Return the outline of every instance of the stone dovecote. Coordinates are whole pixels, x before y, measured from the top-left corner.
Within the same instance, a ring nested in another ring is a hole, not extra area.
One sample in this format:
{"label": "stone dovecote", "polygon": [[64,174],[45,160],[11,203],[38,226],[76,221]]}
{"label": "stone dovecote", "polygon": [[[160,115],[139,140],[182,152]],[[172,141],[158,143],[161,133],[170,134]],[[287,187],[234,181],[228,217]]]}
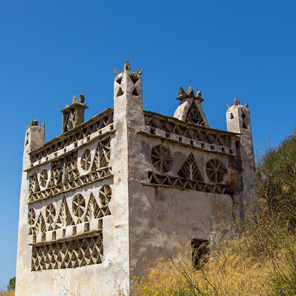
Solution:
{"label": "stone dovecote", "polygon": [[[133,277],[142,275],[147,266],[147,260],[152,262],[166,254],[173,257],[178,255],[175,248],[176,242],[185,243],[194,248],[201,242],[219,244],[231,233],[237,231],[236,227],[258,212],[255,171],[249,105],[242,106],[237,98],[234,105],[227,110],[227,131],[210,128],[201,104],[203,99],[199,90],[196,94],[190,86],[186,93],[181,86],[177,98],[180,102],[173,117],[143,110],[142,69],[134,72],[127,60],[121,73],[115,68],[114,89],[114,106],[85,121],[84,113],[87,108],[83,94],[78,99],[74,96],[72,104],[63,109],[63,125],[62,134],[45,143],[45,124],[39,125],[36,119],[26,128],[20,201],[16,296],[75,294],[79,290],[81,295],[116,295],[117,291],[132,292],[134,287]],[[189,258],[192,254],[190,247],[185,251]],[[198,265],[198,258],[192,258],[192,262]]]}

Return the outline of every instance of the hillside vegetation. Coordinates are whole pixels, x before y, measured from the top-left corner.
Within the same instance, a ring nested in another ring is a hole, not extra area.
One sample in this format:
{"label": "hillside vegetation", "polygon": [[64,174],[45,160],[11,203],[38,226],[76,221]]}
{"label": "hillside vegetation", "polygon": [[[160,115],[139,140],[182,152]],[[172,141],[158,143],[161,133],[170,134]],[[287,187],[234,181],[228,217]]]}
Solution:
{"label": "hillside vegetation", "polygon": [[294,135],[284,141],[277,147],[270,147],[258,155],[257,170],[257,176],[260,211],[260,216],[257,221],[249,224],[244,231],[228,240],[219,250],[212,251],[209,258],[204,257],[204,265],[198,270],[193,270],[191,262],[184,256],[178,259],[162,258],[157,265],[147,271],[146,276],[141,279],[135,279],[137,288],[136,295],[158,295],[185,296],[189,295],[220,296],[250,296],[254,295],[271,296],[289,296],[296,295],[296,237],[295,233],[296,217],[296,136]]}

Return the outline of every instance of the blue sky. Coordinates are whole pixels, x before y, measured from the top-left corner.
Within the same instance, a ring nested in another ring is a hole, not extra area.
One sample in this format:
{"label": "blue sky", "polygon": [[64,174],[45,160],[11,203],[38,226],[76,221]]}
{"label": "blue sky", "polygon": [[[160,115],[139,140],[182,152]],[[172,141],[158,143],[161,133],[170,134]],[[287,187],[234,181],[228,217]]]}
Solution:
{"label": "blue sky", "polygon": [[0,228],[0,288],[6,288],[9,279],[15,275],[19,197],[21,176],[22,155],[26,124],[35,118],[46,123],[46,141],[61,133],[62,124],[61,109],[72,100],[72,96],[83,93],[90,108],[86,112],[86,119],[113,105],[113,66],[121,71],[125,60],[129,59],[133,70],[143,67],[143,93],[145,109],[171,116],[178,104],[176,98],[180,84],[185,90],[191,85],[195,91],[201,90],[204,100],[203,107],[211,127],[226,130],[225,113],[225,103],[232,104],[235,97],[239,97],[242,103],[249,102],[255,147],[264,147],[271,137],[274,143],[280,142],[284,137],[293,133],[296,116],[295,111],[296,76],[295,71],[296,34],[295,1],[251,1],[206,0],[184,1],[99,1],[54,0],[34,1],[1,0],[0,5],[0,85],[2,136],[0,151],[1,162],[0,195],[1,205]]}

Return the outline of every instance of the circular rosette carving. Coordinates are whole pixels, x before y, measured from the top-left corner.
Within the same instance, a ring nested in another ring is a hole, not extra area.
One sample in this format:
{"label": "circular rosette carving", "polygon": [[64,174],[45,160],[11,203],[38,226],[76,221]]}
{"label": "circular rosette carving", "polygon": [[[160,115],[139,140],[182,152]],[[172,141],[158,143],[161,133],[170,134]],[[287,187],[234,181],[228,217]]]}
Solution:
{"label": "circular rosette carving", "polygon": [[112,195],[112,191],[110,186],[109,185],[105,185],[100,188],[99,196],[100,202],[102,206],[101,208],[104,215],[104,216],[109,215],[110,215],[110,211],[108,205],[111,199]]}
{"label": "circular rosette carving", "polygon": [[166,172],[170,171],[172,166],[173,160],[173,158],[171,153],[169,149],[165,145],[161,144],[160,145],[154,146],[151,151],[151,158],[153,166],[159,171],[163,173]]}
{"label": "circular rosette carving", "polygon": [[46,187],[48,179],[48,175],[47,170],[45,170],[45,169],[41,171],[39,179],[40,179],[40,185],[44,188]]}
{"label": "circular rosette carving", "polygon": [[81,218],[83,215],[85,211],[86,206],[84,197],[80,194],[76,194],[73,199],[72,206],[73,213],[76,217]]}
{"label": "circular rosette carving", "polygon": [[28,224],[30,225],[34,225],[36,221],[36,214],[34,209],[32,208],[30,208],[28,212]]}
{"label": "circular rosette carving", "polygon": [[46,208],[46,223],[51,224],[53,224],[54,221],[56,216],[56,210],[54,206],[52,205],[54,204],[49,204]]}
{"label": "circular rosette carving", "polygon": [[81,157],[81,163],[80,161],[82,169],[86,171],[90,168],[91,162],[91,154],[89,149],[86,149],[83,153]]}
{"label": "circular rosette carving", "polygon": [[218,159],[212,159],[208,161],[206,165],[206,172],[208,177],[211,182],[218,183],[223,182],[226,174],[227,174],[227,170],[223,162]]}

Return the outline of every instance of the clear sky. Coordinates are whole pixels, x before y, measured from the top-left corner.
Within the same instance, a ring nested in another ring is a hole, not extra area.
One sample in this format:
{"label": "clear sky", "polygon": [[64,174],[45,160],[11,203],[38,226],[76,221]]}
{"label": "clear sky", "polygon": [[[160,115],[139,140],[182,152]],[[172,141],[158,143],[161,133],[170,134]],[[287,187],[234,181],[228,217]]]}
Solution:
{"label": "clear sky", "polygon": [[201,90],[204,100],[203,107],[211,127],[226,130],[225,113],[225,103],[232,104],[235,97],[239,97],[242,103],[249,102],[255,148],[269,143],[270,136],[275,144],[293,132],[296,117],[295,112],[296,20],[295,15],[296,1],[250,0],[239,0],[149,1],[54,0],[34,1],[0,0],[0,86],[2,134],[1,146],[0,187],[1,212],[0,219],[0,288],[6,288],[9,279],[15,275],[19,199],[22,163],[22,156],[26,124],[35,118],[46,123],[46,141],[60,134],[62,126],[62,116],[59,111],[72,100],[72,96],[83,93],[90,108],[86,112],[87,119],[113,105],[113,66],[121,71],[125,60],[129,58],[133,71],[143,66],[143,96],[145,109],[171,116],[178,104],[176,98],[180,84],[185,90],[191,85],[195,91]]}

